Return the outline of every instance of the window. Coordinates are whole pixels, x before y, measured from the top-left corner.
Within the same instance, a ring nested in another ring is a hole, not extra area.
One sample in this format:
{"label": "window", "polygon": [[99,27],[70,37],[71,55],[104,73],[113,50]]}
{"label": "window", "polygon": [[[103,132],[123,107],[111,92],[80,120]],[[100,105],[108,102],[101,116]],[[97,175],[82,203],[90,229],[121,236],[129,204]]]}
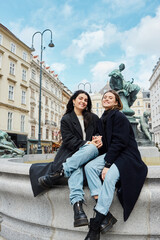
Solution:
{"label": "window", "polygon": [[0,69],[2,66],[2,54],[0,52]]}
{"label": "window", "polygon": [[13,43],[11,43],[11,52],[16,53],[16,45]]}
{"label": "window", "polygon": [[22,80],[26,81],[27,77],[27,71],[24,69],[22,69]]}
{"label": "window", "polygon": [[137,102],[137,106],[140,106],[140,102],[138,100]]}
{"label": "window", "polygon": [[14,100],[14,86],[10,85],[9,84],[9,88],[8,99],[10,100]]}
{"label": "window", "polygon": [[54,140],[54,131],[52,131],[52,140]]}
{"label": "window", "polygon": [[8,130],[12,130],[12,121],[13,113],[12,112],[8,112],[8,121],[7,128]]}
{"label": "window", "polygon": [[22,55],[23,60],[27,61],[27,53],[23,51],[23,57]]}
{"label": "window", "polygon": [[10,62],[10,69],[9,73],[13,75],[15,75],[15,63],[14,62]]}
{"label": "window", "polygon": [[30,113],[30,117],[33,118],[34,118],[35,110],[34,112],[34,107],[31,107]]}
{"label": "window", "polygon": [[21,115],[21,132],[24,132],[25,120],[25,115]]}
{"label": "window", "polygon": [[0,45],[2,45],[2,35],[0,33]]}
{"label": "window", "polygon": [[50,130],[46,129],[46,139],[49,139],[49,131]]}
{"label": "window", "polygon": [[47,124],[48,116],[48,112],[45,112],[45,121]]}
{"label": "window", "polygon": [[35,99],[35,92],[32,88],[31,91],[31,98]]}
{"label": "window", "polygon": [[22,104],[26,104],[26,93],[23,89],[22,91],[21,102]]}
{"label": "window", "polygon": [[31,137],[35,138],[35,126],[31,126]]}
{"label": "window", "polygon": [[45,105],[49,106],[48,105],[48,97],[45,97]]}
{"label": "window", "polygon": [[52,100],[51,102],[51,107],[53,110],[53,104],[54,104]]}
{"label": "window", "polygon": [[140,115],[140,110],[138,110],[138,114]]}
{"label": "window", "polygon": [[48,85],[48,81],[46,79],[45,83],[45,87],[48,89],[49,88]]}
{"label": "window", "polygon": [[32,79],[36,81],[36,72],[33,68],[31,74],[31,79]]}

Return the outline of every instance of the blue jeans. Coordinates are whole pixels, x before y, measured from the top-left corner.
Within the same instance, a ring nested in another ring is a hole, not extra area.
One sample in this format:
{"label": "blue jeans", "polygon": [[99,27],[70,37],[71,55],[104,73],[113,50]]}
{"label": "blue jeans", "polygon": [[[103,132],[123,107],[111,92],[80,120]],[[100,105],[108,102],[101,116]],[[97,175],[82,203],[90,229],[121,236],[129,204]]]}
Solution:
{"label": "blue jeans", "polygon": [[116,182],[119,180],[120,176],[119,170],[115,164],[112,164],[107,173],[103,182],[103,185],[101,180],[99,177],[105,165],[104,155],[99,156],[93,160],[86,164],[85,169],[86,176],[91,194],[91,196],[95,196],[98,195],[98,200],[95,209],[96,210],[101,213],[105,215],[107,215],[108,212],[112,202],[114,194]]}
{"label": "blue jeans", "polygon": [[64,163],[63,164],[64,173],[65,177],[69,177],[68,183],[70,191],[70,201],[72,205],[79,201],[84,200],[83,181],[83,165],[89,161],[97,157],[99,152],[96,146],[92,144],[86,144],[81,147],[80,147],[78,151],[74,153],[71,157],[67,158],[66,162]]}

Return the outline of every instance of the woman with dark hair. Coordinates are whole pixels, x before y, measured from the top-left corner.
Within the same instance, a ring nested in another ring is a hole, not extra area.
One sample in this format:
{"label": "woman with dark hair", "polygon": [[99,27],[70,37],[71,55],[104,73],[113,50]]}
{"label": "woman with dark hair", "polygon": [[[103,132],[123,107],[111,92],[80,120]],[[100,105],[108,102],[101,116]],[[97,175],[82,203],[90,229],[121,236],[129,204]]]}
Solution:
{"label": "woman with dark hair", "polygon": [[99,155],[98,149],[102,146],[101,136],[95,138],[97,139],[92,140],[92,136],[96,135],[97,123],[99,120],[98,116],[92,113],[91,110],[92,105],[90,97],[87,92],[82,90],[78,90],[71,97],[67,105],[66,113],[64,115],[61,120],[61,132],[63,141],[61,146],[53,162],[49,163],[42,163],[32,164],[30,170],[30,178],[33,192],[35,197],[40,193],[46,189],[52,188],[57,182],[61,177],[68,177],[68,183],[70,190],[70,201],[73,206],[74,212],[74,226],[76,227],[81,226],[89,224],[88,223],[87,217],[83,210],[82,205],[84,200],[83,183],[83,165],[92,159]]}
{"label": "woman with dark hair", "polygon": [[[90,218],[90,228],[85,240],[100,240],[100,232],[107,232],[117,220],[110,214],[109,210],[114,196],[115,186],[117,187],[117,192],[119,199],[124,211],[124,221],[127,220],[137,200],[145,180],[147,173],[147,167],[142,160],[135,139],[131,124],[124,114],[120,111],[123,107],[122,103],[118,94],[113,90],[109,90],[102,96],[102,104],[105,110],[101,118],[101,123],[99,126],[99,131],[102,135],[103,147],[105,151],[104,155],[99,156],[85,165],[85,170],[86,176],[91,193],[91,194],[96,200],[96,205],[94,209],[96,213],[95,218]],[[109,225],[106,224],[102,231],[101,228],[105,222],[104,219],[108,219]],[[101,176],[103,183],[99,177]]]}

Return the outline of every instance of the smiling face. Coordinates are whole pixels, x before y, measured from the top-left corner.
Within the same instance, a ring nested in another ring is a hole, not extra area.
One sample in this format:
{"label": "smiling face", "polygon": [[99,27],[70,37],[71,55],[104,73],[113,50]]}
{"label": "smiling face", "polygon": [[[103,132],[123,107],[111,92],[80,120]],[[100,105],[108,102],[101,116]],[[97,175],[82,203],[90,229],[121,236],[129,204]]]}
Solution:
{"label": "smiling face", "polygon": [[77,98],[73,100],[74,107],[74,111],[77,113],[82,113],[85,108],[86,110],[86,108],[88,104],[88,98],[86,94],[82,93],[80,94],[76,97]]}
{"label": "smiling face", "polygon": [[106,110],[114,108],[113,107],[118,105],[118,101],[117,103],[116,98],[114,94],[110,92],[108,92],[105,94],[104,95],[102,99],[102,105],[105,109]]}

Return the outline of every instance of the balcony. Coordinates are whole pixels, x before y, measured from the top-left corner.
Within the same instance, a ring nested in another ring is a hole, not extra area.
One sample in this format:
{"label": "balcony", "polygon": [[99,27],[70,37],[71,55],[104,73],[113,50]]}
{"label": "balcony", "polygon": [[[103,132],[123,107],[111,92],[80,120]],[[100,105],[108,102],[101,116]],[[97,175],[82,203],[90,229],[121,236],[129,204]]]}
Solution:
{"label": "balcony", "polygon": [[45,120],[45,125],[51,125],[56,127],[57,126],[56,122],[55,122],[51,120],[52,121],[48,120]]}

